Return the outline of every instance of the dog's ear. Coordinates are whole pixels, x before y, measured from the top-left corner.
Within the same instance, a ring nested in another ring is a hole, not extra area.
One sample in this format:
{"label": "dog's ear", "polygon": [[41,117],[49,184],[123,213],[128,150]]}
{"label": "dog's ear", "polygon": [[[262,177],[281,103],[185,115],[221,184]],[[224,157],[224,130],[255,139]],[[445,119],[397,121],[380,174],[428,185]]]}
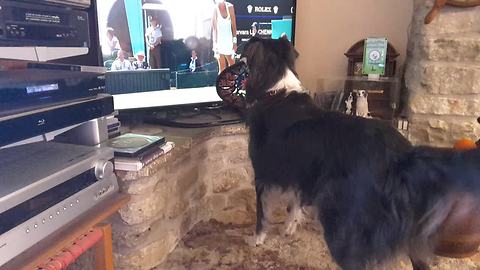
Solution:
{"label": "dog's ear", "polygon": [[280,43],[279,49],[279,53],[286,63],[289,69],[297,76],[298,76],[296,71],[295,64],[296,61],[299,55],[298,51],[294,48],[293,44],[287,39],[289,38],[279,38],[278,43]]}
{"label": "dog's ear", "polygon": [[244,49],[242,53],[242,58],[246,58],[247,60],[248,65],[250,66],[251,60],[252,62],[254,58],[258,58],[258,55],[262,54],[260,52],[263,47],[261,43],[262,43],[262,39],[256,37],[252,37],[248,42],[244,48]]}
{"label": "dog's ear", "polygon": [[264,77],[269,75],[266,75],[266,67],[268,64],[265,53],[264,42],[262,39],[256,38],[252,38],[247,44],[242,54],[247,60],[247,64],[249,71],[249,73],[246,96],[247,102],[251,102],[255,100],[260,95],[261,95],[265,87],[267,81]]}
{"label": "dog's ear", "polygon": [[248,46],[245,46],[245,50],[243,52],[243,57],[245,57],[247,58],[247,62],[249,65],[250,67],[250,63],[253,63],[254,59],[258,59],[262,57],[263,53],[263,48],[262,43],[260,39],[257,39],[257,40],[250,42],[248,42]]}

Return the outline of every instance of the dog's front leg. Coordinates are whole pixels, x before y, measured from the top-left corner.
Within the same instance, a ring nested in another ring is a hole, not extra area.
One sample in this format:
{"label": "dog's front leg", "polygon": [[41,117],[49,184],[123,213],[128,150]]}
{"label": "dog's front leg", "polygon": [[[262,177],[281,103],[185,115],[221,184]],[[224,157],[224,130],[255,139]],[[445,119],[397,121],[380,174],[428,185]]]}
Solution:
{"label": "dog's front leg", "polygon": [[292,200],[290,201],[287,208],[288,216],[288,217],[286,225],[285,232],[284,232],[286,236],[290,236],[292,235],[296,232],[298,225],[300,225],[304,218],[302,208],[298,196],[297,196]]}
{"label": "dog's front leg", "polygon": [[265,240],[266,236],[266,228],[267,222],[264,210],[265,206],[264,205],[264,199],[263,197],[265,190],[264,186],[260,185],[256,185],[256,232],[255,245],[258,246],[263,244]]}

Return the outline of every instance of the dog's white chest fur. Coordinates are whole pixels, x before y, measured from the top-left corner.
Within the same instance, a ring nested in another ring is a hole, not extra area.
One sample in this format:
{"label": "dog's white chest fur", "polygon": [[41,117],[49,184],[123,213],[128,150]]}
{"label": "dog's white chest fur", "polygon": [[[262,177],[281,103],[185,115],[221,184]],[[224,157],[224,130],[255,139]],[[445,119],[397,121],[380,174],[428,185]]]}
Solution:
{"label": "dog's white chest fur", "polygon": [[288,68],[287,69],[284,76],[272,87],[270,91],[282,89],[286,89],[287,93],[292,92],[307,92],[302,85],[300,81],[294,73]]}

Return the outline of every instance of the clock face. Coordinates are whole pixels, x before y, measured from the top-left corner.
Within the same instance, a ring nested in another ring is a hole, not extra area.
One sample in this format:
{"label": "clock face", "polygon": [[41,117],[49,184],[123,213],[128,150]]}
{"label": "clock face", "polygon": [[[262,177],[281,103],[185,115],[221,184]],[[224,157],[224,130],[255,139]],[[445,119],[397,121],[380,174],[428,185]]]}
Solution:
{"label": "clock face", "polygon": [[369,55],[369,59],[372,61],[376,61],[380,59],[380,55],[381,55],[379,51],[377,50],[372,50]]}

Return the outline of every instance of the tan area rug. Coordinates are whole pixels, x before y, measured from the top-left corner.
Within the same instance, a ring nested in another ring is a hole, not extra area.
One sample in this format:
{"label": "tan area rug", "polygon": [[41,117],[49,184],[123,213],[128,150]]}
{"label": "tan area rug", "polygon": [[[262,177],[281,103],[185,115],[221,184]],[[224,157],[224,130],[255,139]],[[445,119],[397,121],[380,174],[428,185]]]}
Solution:
{"label": "tan area rug", "polygon": [[[284,237],[279,234],[283,228],[281,225],[275,225],[271,228],[264,245],[260,247],[252,247],[249,243],[254,231],[254,226],[226,225],[213,221],[198,224],[192,230],[179,244],[163,264],[155,269],[160,270],[203,270],[212,269],[221,270],[225,269],[248,270],[268,270],[272,269],[293,270],[322,270],[339,269],[337,265],[333,262],[327,249],[321,233],[321,229],[312,224],[304,224],[293,237]],[[437,258],[431,264],[433,270],[467,270],[480,269],[480,255],[462,260],[455,259]],[[407,259],[403,258],[394,261],[387,269],[396,270],[412,270],[411,265]]]}

